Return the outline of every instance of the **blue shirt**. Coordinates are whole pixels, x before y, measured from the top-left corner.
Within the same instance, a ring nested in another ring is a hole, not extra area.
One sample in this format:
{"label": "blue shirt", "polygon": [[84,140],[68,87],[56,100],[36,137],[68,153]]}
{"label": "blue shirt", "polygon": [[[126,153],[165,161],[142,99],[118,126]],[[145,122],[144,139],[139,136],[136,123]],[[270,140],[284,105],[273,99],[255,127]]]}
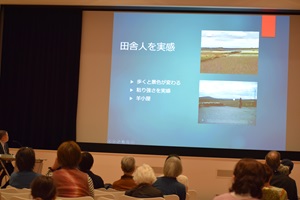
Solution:
{"label": "blue shirt", "polygon": [[37,177],[41,175],[41,174],[36,173],[32,171],[24,171],[20,172],[16,172],[12,173],[10,178],[9,181],[9,185],[20,189],[25,188],[30,188],[30,185],[33,180]]}
{"label": "blue shirt", "polygon": [[186,190],[185,186],[181,183],[178,182],[176,178],[168,177],[158,177],[156,181],[153,185],[156,188],[160,190],[163,194],[164,195],[174,194],[178,195],[180,200],[185,200],[186,198]]}

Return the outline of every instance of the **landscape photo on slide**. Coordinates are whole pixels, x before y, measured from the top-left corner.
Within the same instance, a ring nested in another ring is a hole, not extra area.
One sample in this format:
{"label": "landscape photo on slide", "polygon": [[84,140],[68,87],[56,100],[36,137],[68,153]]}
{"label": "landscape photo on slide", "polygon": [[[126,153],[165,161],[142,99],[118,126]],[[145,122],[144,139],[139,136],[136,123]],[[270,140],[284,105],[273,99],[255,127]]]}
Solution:
{"label": "landscape photo on slide", "polygon": [[198,123],[203,124],[236,124],[255,125],[256,123],[257,94],[257,82],[235,81],[226,81],[204,80],[199,80],[199,95],[198,118]]}
{"label": "landscape photo on slide", "polygon": [[232,74],[258,74],[258,65],[259,43],[259,32],[243,31],[221,31],[203,30],[201,33],[201,52],[200,73]]}

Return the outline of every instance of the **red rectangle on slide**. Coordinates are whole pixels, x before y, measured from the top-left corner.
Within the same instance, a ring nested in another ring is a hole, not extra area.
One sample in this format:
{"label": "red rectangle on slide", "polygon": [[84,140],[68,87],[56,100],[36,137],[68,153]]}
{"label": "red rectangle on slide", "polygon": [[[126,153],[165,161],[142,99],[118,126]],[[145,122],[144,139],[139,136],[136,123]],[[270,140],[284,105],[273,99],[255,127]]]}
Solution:
{"label": "red rectangle on slide", "polygon": [[262,18],[262,29],[261,36],[264,37],[275,37],[276,35],[276,16],[270,15],[263,15]]}

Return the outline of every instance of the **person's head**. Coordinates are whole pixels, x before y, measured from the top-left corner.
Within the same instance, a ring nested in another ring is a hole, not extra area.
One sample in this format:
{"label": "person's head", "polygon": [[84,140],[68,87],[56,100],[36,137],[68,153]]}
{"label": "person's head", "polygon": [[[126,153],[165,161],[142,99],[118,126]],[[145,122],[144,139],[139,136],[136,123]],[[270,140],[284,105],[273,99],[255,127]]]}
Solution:
{"label": "person's head", "polygon": [[81,150],[79,146],[76,142],[72,141],[65,141],[67,142],[63,142],[58,148],[57,153],[57,160],[59,164],[61,167],[72,168],[77,168],[81,160]]}
{"label": "person's head", "polygon": [[52,177],[42,175],[37,177],[32,181],[31,186],[31,195],[33,199],[42,200],[54,200],[56,197],[56,188],[53,181]]}
{"label": "person's head", "polygon": [[8,141],[9,139],[8,132],[5,130],[0,130],[0,141],[4,143]]}
{"label": "person's head", "polygon": [[285,175],[289,175],[290,173],[290,171],[288,170],[290,170],[289,167],[290,166],[286,166],[282,164],[280,164],[280,166],[278,168],[278,172]]}
{"label": "person's head", "polygon": [[164,164],[163,171],[164,176],[168,177],[172,177],[175,178],[181,174],[182,172],[182,165],[181,160],[177,157],[174,156],[167,159]]}
{"label": "person's head", "polygon": [[254,198],[261,198],[262,194],[262,189],[264,185],[265,181],[264,182],[265,174],[265,170],[262,163],[259,162],[254,159],[246,158],[245,159],[241,159],[236,165],[233,173],[234,177],[234,179],[232,185],[230,189],[230,192],[234,192],[239,195],[249,194]]}
{"label": "person's head", "polygon": [[294,165],[294,163],[289,159],[282,159],[281,164],[285,166],[288,166],[289,168],[289,175],[293,169]]}
{"label": "person's head", "polygon": [[281,157],[279,152],[275,151],[271,151],[266,155],[265,159],[266,163],[274,172],[278,170],[278,168],[280,165],[280,161]]}
{"label": "person's head", "polygon": [[79,164],[79,168],[80,170],[85,172],[90,171],[91,167],[92,168],[94,161],[93,157],[90,153],[85,151],[86,152],[83,152],[81,153],[82,157],[81,162]]}
{"label": "person's head", "polygon": [[177,177],[177,181],[181,183],[185,186],[186,190],[187,191],[188,191],[189,183],[188,177],[184,175],[180,174],[182,175],[180,175]]}
{"label": "person's head", "polygon": [[125,175],[126,174],[131,174],[135,171],[136,165],[135,166],[135,161],[134,157],[128,156],[126,156],[122,158],[121,163],[121,168]]}
{"label": "person's head", "polygon": [[138,185],[142,183],[145,183],[151,185],[156,181],[156,177],[154,172],[152,168],[152,167],[147,164],[144,164],[138,167],[137,168],[133,174],[133,178],[136,184]]}
{"label": "person's head", "polygon": [[267,182],[267,185],[270,181],[273,175],[273,171],[272,170],[267,164],[263,164],[265,172],[265,176],[264,180],[266,184]]}
{"label": "person's head", "polygon": [[21,147],[17,152],[15,158],[15,163],[19,171],[32,171],[34,167],[35,163],[35,153],[33,149],[28,147]]}

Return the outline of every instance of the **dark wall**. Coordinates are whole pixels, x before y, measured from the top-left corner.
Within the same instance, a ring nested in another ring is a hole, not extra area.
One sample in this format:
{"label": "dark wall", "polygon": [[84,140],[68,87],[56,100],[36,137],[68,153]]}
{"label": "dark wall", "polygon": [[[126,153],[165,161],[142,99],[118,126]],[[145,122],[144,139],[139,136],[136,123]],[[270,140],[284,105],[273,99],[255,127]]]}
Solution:
{"label": "dark wall", "polygon": [[56,149],[63,140],[76,140],[76,118],[78,87],[81,35],[82,11],[76,8],[54,7],[8,6],[2,6],[2,24],[3,28],[2,37],[2,43],[0,87],[0,129],[6,129],[9,133],[10,139],[9,143],[11,147],[28,146],[41,149]]}

